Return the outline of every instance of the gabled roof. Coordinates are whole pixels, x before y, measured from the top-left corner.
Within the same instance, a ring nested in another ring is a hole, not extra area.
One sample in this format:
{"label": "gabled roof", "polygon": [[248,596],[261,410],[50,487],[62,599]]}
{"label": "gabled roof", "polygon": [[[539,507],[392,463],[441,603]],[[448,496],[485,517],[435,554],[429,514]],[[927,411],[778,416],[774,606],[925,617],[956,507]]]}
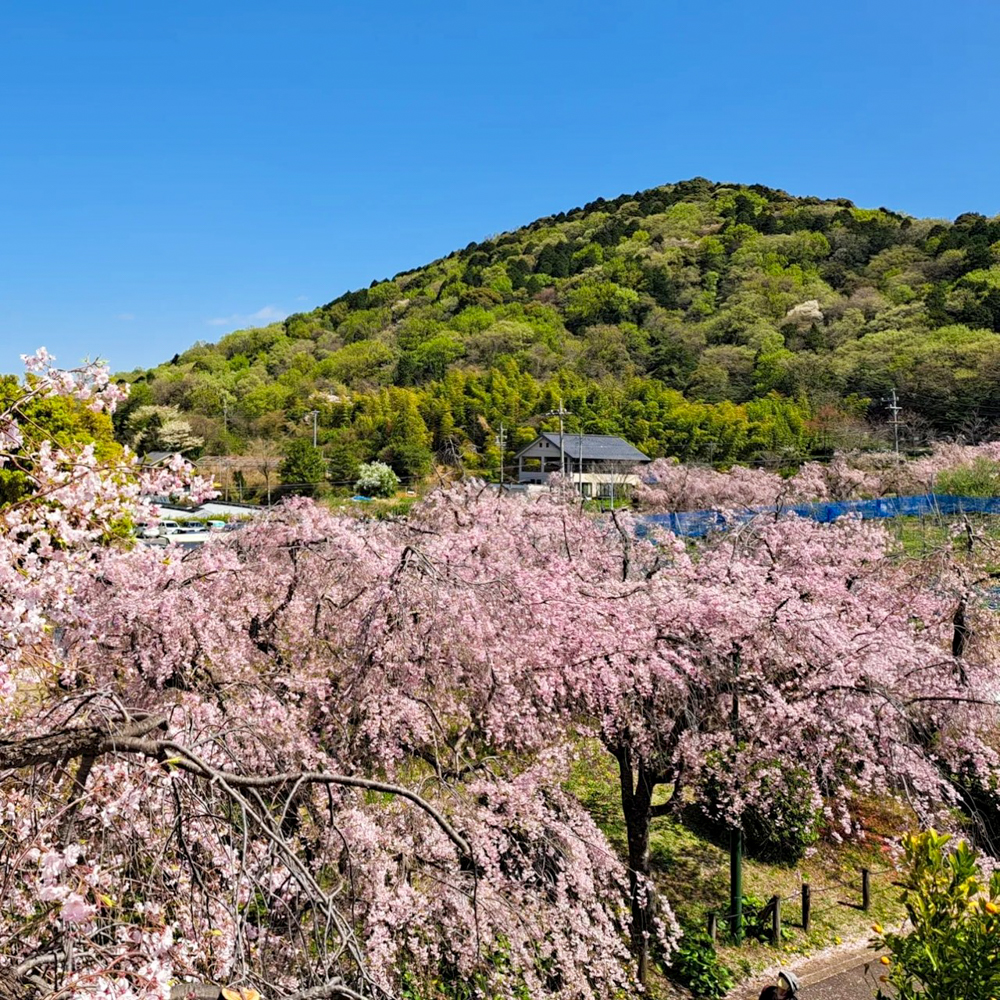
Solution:
{"label": "gabled roof", "polygon": [[[564,433],[563,438],[563,446],[566,457],[574,461],[584,460],[595,461],[616,461],[638,463],[650,461],[649,457],[618,436]],[[544,438],[557,449],[559,448],[559,432],[543,432],[536,440],[518,452],[518,456]]]}
{"label": "gabled roof", "polygon": [[153,466],[161,464],[173,458],[177,451],[150,451],[144,457],[143,464],[149,466]]}

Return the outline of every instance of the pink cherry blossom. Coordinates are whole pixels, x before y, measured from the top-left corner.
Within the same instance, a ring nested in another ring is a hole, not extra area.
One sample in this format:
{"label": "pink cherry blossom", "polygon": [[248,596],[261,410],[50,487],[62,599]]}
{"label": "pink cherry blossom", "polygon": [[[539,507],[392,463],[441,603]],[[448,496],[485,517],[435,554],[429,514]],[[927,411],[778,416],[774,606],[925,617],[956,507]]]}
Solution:
{"label": "pink cherry blossom", "polygon": [[[669,803],[704,802],[711,781],[726,822],[738,827],[748,805],[766,809],[788,761],[807,775],[807,795],[841,837],[858,834],[857,795],[902,793],[926,820],[997,787],[995,627],[976,595],[984,571],[977,552],[914,566],[893,558],[883,529],[849,519],[828,526],[793,517],[756,518],[692,551],[669,533],[639,541],[630,514],[593,518],[559,492],[528,500],[505,498],[472,481],[433,493],[400,522],[339,516],[305,499],[288,502],[246,528],[187,553],[120,544],[114,528],[124,519],[148,515],[151,492],[202,487],[182,464],[148,476],[131,457],[107,467],[87,447],[71,452],[46,442],[26,456],[21,447],[5,456],[31,470],[32,496],[0,511],[0,707],[0,868],[6,893],[0,916],[0,968],[23,968],[70,997],[164,997],[182,983],[250,983],[269,995],[381,996],[415,982],[475,981],[488,996],[592,1000],[631,990],[655,955],[668,959],[679,937],[668,899],[656,890],[648,849],[658,786]],[[722,474],[665,467],[669,501],[754,506],[761,497],[868,489],[849,463],[832,474],[805,467],[798,484],[752,470]],[[583,743],[606,755],[628,830],[623,862],[567,787],[573,758]],[[24,393],[63,392],[113,405],[100,371],[59,372],[37,354]],[[728,723],[734,687],[741,699],[741,729],[735,742]]]}

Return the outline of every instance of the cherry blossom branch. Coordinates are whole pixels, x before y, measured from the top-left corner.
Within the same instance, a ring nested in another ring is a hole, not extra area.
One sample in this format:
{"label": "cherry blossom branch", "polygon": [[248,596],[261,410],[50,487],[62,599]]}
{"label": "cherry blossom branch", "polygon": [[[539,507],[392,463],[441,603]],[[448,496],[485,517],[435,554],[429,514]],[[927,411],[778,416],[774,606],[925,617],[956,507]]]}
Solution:
{"label": "cherry blossom branch", "polygon": [[472,857],[470,844],[429,801],[403,786],[359,777],[307,771],[260,776],[243,775],[214,768],[183,746],[170,740],[148,740],[140,737],[167,724],[166,716],[152,716],[111,733],[96,726],[63,730],[37,737],[0,742],[0,771],[114,752],[128,752],[141,754],[161,761],[176,753],[182,758],[173,762],[177,767],[196,776],[236,788],[266,788],[290,784],[328,784],[387,793],[408,800],[428,814],[465,857]]}
{"label": "cherry blossom branch", "polygon": [[[327,983],[288,995],[282,1000],[326,1000],[326,998],[341,997],[351,1000],[365,1000],[364,996],[346,985],[341,981],[336,979]],[[170,996],[171,1000],[220,1000],[223,988],[213,984],[199,983],[184,983],[171,986]]]}
{"label": "cherry blossom branch", "polygon": [[106,741],[108,750],[139,753],[162,761],[174,754],[182,755],[180,760],[171,758],[171,762],[180,769],[199,777],[235,788],[259,789],[291,784],[326,784],[357,788],[391,794],[409,801],[428,814],[464,856],[471,857],[472,851],[468,842],[431,803],[413,791],[402,786],[359,777],[311,771],[287,772],[274,775],[254,776],[219,770],[208,764],[182,745],[170,740],[149,740],[117,734]]}

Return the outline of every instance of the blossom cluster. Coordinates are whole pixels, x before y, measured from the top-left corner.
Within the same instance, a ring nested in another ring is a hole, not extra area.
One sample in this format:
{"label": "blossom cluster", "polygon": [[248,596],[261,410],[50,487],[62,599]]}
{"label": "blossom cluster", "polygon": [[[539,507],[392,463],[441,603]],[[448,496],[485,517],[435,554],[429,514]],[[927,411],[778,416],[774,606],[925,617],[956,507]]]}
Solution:
{"label": "blossom cluster", "polygon": [[977,462],[1000,463],[1000,441],[980,445],[936,444],[930,455],[902,462],[892,453],[838,453],[827,463],[807,462],[788,478],[767,470],[736,466],[723,472],[707,467],[681,464],[672,459],[657,459],[641,470],[636,495],[642,509],[656,513],[701,510],[741,510],[818,501],[843,501],[890,495],[910,495],[934,492],[940,474],[970,468]]}

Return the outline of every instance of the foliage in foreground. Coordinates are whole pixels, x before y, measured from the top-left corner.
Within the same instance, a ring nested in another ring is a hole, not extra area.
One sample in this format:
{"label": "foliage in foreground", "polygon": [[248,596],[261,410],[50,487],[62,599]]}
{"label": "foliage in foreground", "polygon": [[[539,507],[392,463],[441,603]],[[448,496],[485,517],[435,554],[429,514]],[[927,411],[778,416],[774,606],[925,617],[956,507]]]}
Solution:
{"label": "foliage in foreground", "polygon": [[931,829],[905,838],[903,901],[910,927],[898,933],[885,932],[878,925],[872,947],[889,952],[882,960],[884,982],[893,988],[891,993],[879,989],[878,1000],[990,1000],[1000,993],[1000,871],[984,874],[982,861],[964,840],[950,847],[950,838]]}
{"label": "foliage in foreground", "polygon": [[684,933],[676,952],[671,961],[670,978],[689,989],[694,997],[715,1000],[724,996],[735,984],[732,972],[719,958],[711,938],[703,931],[685,926]]}

